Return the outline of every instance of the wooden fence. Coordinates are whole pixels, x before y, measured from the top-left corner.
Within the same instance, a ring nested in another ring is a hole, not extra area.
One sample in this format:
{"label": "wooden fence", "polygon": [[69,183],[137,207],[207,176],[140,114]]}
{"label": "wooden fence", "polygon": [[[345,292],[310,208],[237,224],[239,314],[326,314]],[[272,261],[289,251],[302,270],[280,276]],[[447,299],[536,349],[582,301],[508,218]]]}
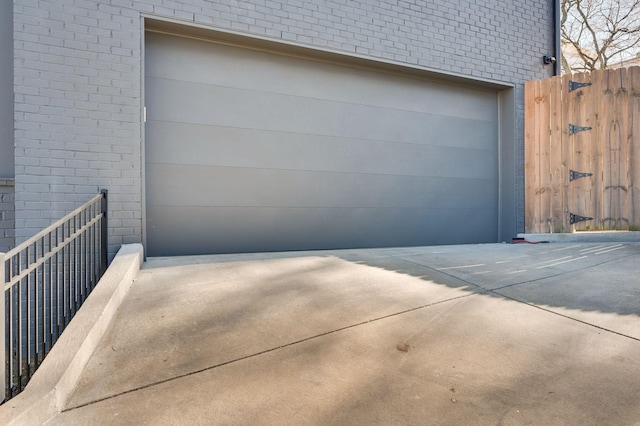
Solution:
{"label": "wooden fence", "polygon": [[599,230],[629,230],[640,231],[640,66],[555,77],[525,83],[525,232],[532,233],[565,232]]}

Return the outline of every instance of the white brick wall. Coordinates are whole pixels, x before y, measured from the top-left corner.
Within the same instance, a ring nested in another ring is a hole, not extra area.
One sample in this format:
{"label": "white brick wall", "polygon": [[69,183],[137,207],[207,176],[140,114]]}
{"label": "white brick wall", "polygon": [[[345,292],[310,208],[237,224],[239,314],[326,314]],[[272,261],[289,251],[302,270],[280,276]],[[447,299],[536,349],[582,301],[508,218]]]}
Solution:
{"label": "white brick wall", "polygon": [[523,81],[551,76],[552,68],[542,66],[541,56],[553,52],[553,0],[361,0],[306,1],[298,0],[48,0],[14,0],[16,224],[16,240],[23,240],[87,199],[102,187],[110,189],[110,243],[114,252],[121,243],[140,242],[142,230],[141,103],[141,13],[159,18],[165,17],[211,27],[409,64],[454,73],[515,84],[517,100],[519,229],[523,228]]}
{"label": "white brick wall", "polygon": [[13,179],[0,178],[0,252],[5,252],[14,247],[14,184]]}

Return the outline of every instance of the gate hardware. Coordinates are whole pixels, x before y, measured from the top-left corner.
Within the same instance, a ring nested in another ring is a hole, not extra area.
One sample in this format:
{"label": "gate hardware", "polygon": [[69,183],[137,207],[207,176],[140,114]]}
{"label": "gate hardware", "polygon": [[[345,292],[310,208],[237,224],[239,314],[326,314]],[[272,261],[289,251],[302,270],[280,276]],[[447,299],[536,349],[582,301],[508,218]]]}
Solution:
{"label": "gate hardware", "polygon": [[591,130],[592,128],[593,127],[588,127],[578,126],[573,124],[569,124],[569,135],[573,135],[574,134],[582,131]]}
{"label": "gate hardware", "polygon": [[570,213],[570,224],[574,224],[578,222],[591,220],[594,218],[590,217],[586,217]]}
{"label": "gate hardware", "polygon": [[570,80],[569,83],[569,87],[568,92],[571,92],[580,88],[593,85],[589,82],[583,83],[579,82],[575,82]]}
{"label": "gate hardware", "polygon": [[570,181],[576,180],[581,178],[588,177],[593,175],[593,173],[584,172],[580,172],[572,170],[570,170]]}

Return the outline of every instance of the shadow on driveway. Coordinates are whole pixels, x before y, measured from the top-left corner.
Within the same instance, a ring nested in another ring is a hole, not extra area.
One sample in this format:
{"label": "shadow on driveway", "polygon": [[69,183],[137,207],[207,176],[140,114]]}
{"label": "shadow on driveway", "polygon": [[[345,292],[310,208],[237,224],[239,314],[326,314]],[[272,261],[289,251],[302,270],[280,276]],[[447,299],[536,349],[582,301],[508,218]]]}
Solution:
{"label": "shadow on driveway", "polygon": [[317,252],[152,258],[144,266],[113,323],[89,363],[65,412],[53,419],[50,424],[87,424],[99,419],[105,423],[132,424],[635,424],[640,418],[640,283],[640,244],[586,244],[506,245],[505,244]]}

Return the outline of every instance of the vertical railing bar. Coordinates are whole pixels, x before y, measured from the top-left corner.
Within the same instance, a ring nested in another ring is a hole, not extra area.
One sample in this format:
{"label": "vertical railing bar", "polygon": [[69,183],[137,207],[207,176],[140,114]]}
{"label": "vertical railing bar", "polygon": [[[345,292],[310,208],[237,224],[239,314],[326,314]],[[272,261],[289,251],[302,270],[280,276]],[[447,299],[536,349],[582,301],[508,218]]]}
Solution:
{"label": "vertical railing bar", "polygon": [[[81,238],[75,238],[74,241],[76,245],[75,250],[75,262],[74,264],[76,280],[76,290],[75,311],[77,312],[82,300],[82,295],[81,268],[81,250],[82,248],[81,243]],[[81,212],[76,216],[75,223],[76,223],[74,233],[81,228],[82,224]]]}
{"label": "vertical railing bar", "polygon": [[[74,316],[78,309],[81,298],[81,287],[79,270],[79,266],[80,258],[79,260],[80,242],[76,237],[73,241],[74,247],[74,288],[75,293],[74,304]],[[74,234],[80,227],[80,217],[77,215],[74,219]]]}
{"label": "vertical railing bar", "polygon": [[[22,367],[23,366],[22,359],[24,352],[24,348],[23,346],[25,330],[27,326],[28,308],[28,298],[24,289],[25,287],[25,279],[22,279],[20,283],[20,309],[19,313],[20,317],[19,330],[18,328],[19,338],[20,350],[19,354],[21,358],[17,359],[19,374],[17,380],[21,377]],[[22,263],[24,263],[24,257],[28,251],[28,246],[25,251],[21,255],[18,260],[18,272],[22,270]],[[18,381],[18,390],[20,390],[20,381]]]}
{"label": "vertical railing bar", "polygon": [[[49,268],[50,264],[50,258],[42,264],[43,274],[43,317],[42,322],[43,326],[41,340],[41,350],[40,355],[41,357],[40,362],[42,362],[47,351],[47,345],[49,341],[48,333],[50,328],[48,322],[50,319],[50,310],[49,308],[51,299],[50,294],[50,272]],[[47,244],[49,235],[43,237],[43,256],[50,251],[50,244]]]}
{"label": "vertical railing bar", "polygon": [[[27,376],[29,376],[31,371],[30,367],[31,363],[33,350],[32,349],[32,342],[34,338],[35,330],[35,323],[34,319],[35,309],[34,305],[35,297],[35,293],[33,283],[33,273],[29,273],[27,276],[28,300],[28,316],[27,339],[26,366]],[[28,269],[32,262],[31,259],[33,255],[33,246],[32,246],[26,261],[26,266]]]}
{"label": "vertical railing bar", "polygon": [[[46,274],[48,278],[47,283],[47,291],[48,303],[45,305],[47,309],[46,313],[47,317],[45,322],[46,326],[45,335],[45,341],[43,354],[46,358],[47,353],[48,354],[52,344],[53,313],[53,263],[53,258],[50,258],[47,263]],[[48,248],[48,252],[53,252],[52,230],[47,236]]]}
{"label": "vertical railing bar", "polygon": [[[15,392],[19,392],[20,388],[21,366],[21,362],[23,349],[22,345],[23,337],[23,325],[25,313],[25,309],[22,308],[26,301],[26,296],[23,296],[23,292],[24,284],[22,279],[17,286],[18,295],[17,300],[19,304],[15,309],[17,322],[15,326],[16,338],[16,343],[14,357],[15,364],[14,367],[15,371],[14,382]],[[16,273],[19,273],[22,268],[22,266],[24,251],[18,254],[16,260]]]}
{"label": "vertical railing bar", "polygon": [[52,348],[55,342],[55,338],[57,319],[57,304],[58,300],[57,295],[58,273],[57,264],[58,260],[57,251],[57,227],[51,231],[51,238],[52,250],[56,250],[52,256],[51,261],[51,319],[50,342]]}
{"label": "vertical railing bar", "polygon": [[12,350],[11,341],[11,322],[12,314],[11,305],[12,301],[11,296],[12,289],[10,287],[5,293],[5,313],[4,317],[6,322],[4,325],[5,329],[4,343],[5,345],[3,353],[4,359],[4,380],[2,384],[4,391],[3,400],[8,400],[11,396],[11,348]]}
{"label": "vertical railing bar", "polygon": [[[63,250],[63,256],[64,278],[64,297],[63,301],[64,315],[64,320],[61,328],[61,332],[63,332],[67,324],[70,313],[70,282],[71,284],[70,275],[70,263],[71,259],[70,252],[71,245],[66,245]],[[69,223],[65,222],[63,237],[63,241],[66,240],[68,232],[69,227]]]}
{"label": "vertical railing bar", "polygon": [[[20,373],[21,373],[19,377],[22,377],[22,374],[25,370],[25,358],[28,357],[28,336],[30,312],[29,313],[30,305],[30,300],[28,292],[29,290],[29,281],[27,276],[22,281],[21,296],[24,295],[20,305],[24,305],[24,309],[22,313],[21,323],[22,330],[20,330],[21,350],[21,358],[19,359]],[[19,381],[18,391],[22,391],[22,380]],[[26,249],[24,255],[28,260],[29,248]],[[27,260],[21,258],[22,263],[27,263]],[[20,265],[20,270],[23,270],[22,265]]]}
{"label": "vertical railing bar", "polygon": [[35,371],[33,368],[35,363],[35,351],[37,336],[36,329],[37,331],[37,282],[36,271],[32,271],[28,276],[29,282],[30,302],[29,315],[30,313],[29,322],[28,347],[29,349],[27,361],[27,379],[25,382],[25,386],[31,376]]}
{"label": "vertical railing bar", "polygon": [[13,365],[11,383],[12,381],[12,395],[14,395],[19,388],[20,378],[21,338],[20,326],[21,322],[21,309],[22,301],[21,290],[22,284],[20,283],[13,287],[13,305],[12,326],[13,330],[12,335],[13,342],[12,343],[12,350],[11,357]]}
{"label": "vertical railing bar", "polygon": [[58,241],[59,227],[57,227],[52,230],[52,243],[55,250],[51,260],[52,260],[52,313],[51,340],[51,346],[53,346],[57,340],[58,319],[59,313],[59,287],[60,279]]}
{"label": "vertical railing bar", "polygon": [[[61,259],[64,259],[59,250],[57,250],[55,254],[56,284],[56,298],[55,309],[56,307],[55,318],[56,322],[55,327],[53,343],[56,342],[61,332],[60,328],[61,320],[63,316],[63,308],[62,306],[64,298],[63,285],[62,286],[63,278],[63,273],[64,269],[61,265]],[[61,227],[57,227],[55,233],[56,249],[61,243],[60,237],[61,231]]]}
{"label": "vertical railing bar", "polygon": [[[93,243],[93,272],[94,288],[97,283],[100,275],[99,270],[100,263],[99,262],[99,252],[98,248],[99,240],[99,233],[101,222],[101,218],[96,222],[94,224],[92,237]],[[100,210],[98,207],[102,204],[98,203],[99,204],[94,204],[94,213],[96,217],[100,215]]]}
{"label": "vertical railing bar", "polygon": [[[50,263],[50,259],[48,259],[42,264],[43,274],[43,318],[42,322],[43,326],[41,340],[41,351],[40,353],[41,357],[40,362],[42,362],[47,351],[46,347],[49,341],[48,335],[50,327],[49,328],[48,322],[50,319],[50,311],[49,307],[51,298],[50,295],[50,273],[49,269]],[[47,243],[49,234],[43,237],[43,256],[50,251],[50,245]]]}
{"label": "vertical railing bar", "polygon": [[[14,320],[16,315],[15,306],[15,291],[17,286],[15,285],[8,289],[9,296],[9,314],[7,317],[9,324],[8,348],[6,349],[8,353],[8,362],[9,364],[7,372],[7,394],[6,398],[10,398],[12,394],[11,388],[13,383],[14,365],[14,352],[16,345],[15,337]],[[13,259],[9,259],[9,265],[11,265]],[[9,279],[11,276],[11,271],[9,275]]]}
{"label": "vertical railing bar", "polygon": [[101,192],[103,196],[101,200],[101,212],[103,216],[102,218],[101,235],[101,253],[100,276],[105,272],[107,267],[108,247],[108,190],[102,188]]}
{"label": "vertical railing bar", "polygon": [[[21,303],[25,305],[24,314],[22,319],[21,346],[21,358],[19,359],[20,365],[20,378],[24,377],[28,372],[29,343],[30,327],[30,301],[31,299],[29,295],[30,285],[29,277],[28,276],[23,279],[23,289],[24,299]],[[19,391],[22,391],[24,384],[22,379],[20,379],[19,388],[18,386]]]}
{"label": "vertical railing bar", "polygon": [[[31,365],[34,373],[36,364],[37,366],[38,350],[38,346],[40,338],[39,330],[40,320],[40,281],[39,276],[40,268],[36,267],[32,272],[32,278],[33,282],[32,285],[34,290],[33,305],[34,310],[33,315],[33,335],[31,338],[31,346],[33,347],[32,358],[30,361],[30,367]],[[34,241],[33,259],[29,267],[33,264],[36,263],[39,256],[39,243]]]}
{"label": "vertical railing bar", "polygon": [[[41,263],[39,268],[41,271],[38,280],[38,285],[42,288],[41,301],[40,299],[41,306],[40,313],[41,311],[39,338],[39,346],[37,354],[38,366],[40,365],[44,357],[46,337],[46,323],[48,295],[47,294],[48,284],[47,261],[45,258],[45,261]],[[46,236],[43,236],[41,240],[41,255],[39,259],[43,259],[47,252],[46,249]]]}
{"label": "vertical railing bar", "polygon": [[[46,332],[45,326],[46,320],[46,309],[48,281],[47,272],[47,263],[45,262],[40,265],[40,269],[42,277],[38,282],[38,285],[42,294],[42,298],[40,300],[40,327],[38,339],[40,346],[37,350],[38,364],[39,367],[44,357],[44,347]],[[40,247],[40,258],[43,258],[47,252],[45,250],[45,237],[42,237]]]}
{"label": "vertical railing bar", "polygon": [[[91,292],[95,286],[94,253],[94,241],[95,223],[91,225],[88,233],[89,243],[88,251],[89,255],[88,265],[89,269],[90,284]],[[96,217],[95,205],[91,205],[91,215],[92,219]]]}
{"label": "vertical railing bar", "polygon": [[[69,304],[69,316],[65,326],[66,327],[75,314],[75,270],[74,266],[75,258],[75,240],[70,240],[69,249],[69,276],[70,282],[69,289],[70,293]],[[69,234],[69,238],[75,231],[75,222],[73,217],[70,221]]]}
{"label": "vertical railing bar", "polygon": [[[85,235],[85,240],[86,268],[87,294],[90,294],[93,288],[92,283],[93,283],[92,274],[92,269],[91,265],[92,261],[91,251],[92,249],[92,244],[91,240],[93,225],[90,225]],[[90,206],[88,211],[89,219],[94,219],[94,211],[92,206]]]}
{"label": "vertical railing bar", "polygon": [[[4,350],[2,355],[5,357],[4,366],[4,383],[1,384],[4,388],[4,400],[8,400],[11,396],[11,352],[12,348],[11,339],[11,324],[13,312],[12,309],[12,300],[11,296],[12,288],[10,287],[5,293],[5,312],[4,316],[6,323],[4,324],[5,328],[4,344],[5,344]],[[4,273],[2,274],[3,290],[6,282],[9,282],[12,276],[12,270],[11,266],[12,262],[12,257],[9,255],[4,255],[3,267]]]}
{"label": "vertical railing bar", "polygon": [[[94,239],[95,223],[93,223],[88,231],[88,252],[89,260],[88,258],[89,278],[90,282],[89,284],[91,292],[95,286],[94,269]],[[95,205],[91,205],[91,217],[92,219],[96,217]]]}
{"label": "vertical railing bar", "polygon": [[[80,242],[78,238],[73,239],[74,249],[74,265],[73,263],[74,271],[74,316],[78,309],[81,297],[80,290],[81,292],[81,287],[79,269],[79,256]],[[79,229],[80,225],[80,219],[77,215],[74,219],[74,233]]]}
{"label": "vertical railing bar", "polygon": [[2,371],[0,371],[0,404],[4,401],[7,395],[7,375],[8,370],[6,364],[8,359],[6,351],[8,347],[6,339],[7,335],[7,325],[6,318],[10,313],[6,303],[7,298],[5,288],[6,283],[5,266],[5,253],[0,253],[0,303],[0,355],[2,358]]}
{"label": "vertical railing bar", "polygon": [[[43,264],[38,267],[38,272],[36,273],[37,279],[36,284],[38,288],[37,291],[39,295],[38,298],[38,323],[36,351],[36,365],[39,366],[44,352],[44,340],[45,332],[44,334],[45,316],[44,318],[45,311],[44,306],[45,308],[45,264]],[[45,251],[44,248],[44,237],[40,241],[40,255],[37,260],[44,256]]]}
{"label": "vertical railing bar", "polygon": [[[98,222],[94,223],[93,232],[93,266],[94,288],[97,283],[98,278],[99,274],[99,259],[98,242],[99,242],[98,238],[101,221],[100,219]],[[101,205],[97,203],[94,207],[94,213],[97,217],[100,213],[100,211],[97,207]]]}
{"label": "vertical railing bar", "polygon": [[[3,401],[8,400],[11,395],[10,389],[11,387],[11,320],[11,288],[5,291],[3,282],[3,289],[4,299],[2,302],[4,306],[3,323],[4,334],[2,338],[3,349],[1,353],[3,357],[3,365],[2,380],[1,384],[3,392],[1,396]],[[4,261],[2,266],[6,265]],[[3,269],[1,265],[0,269]]]}
{"label": "vertical railing bar", "polygon": [[[81,270],[82,268],[82,239],[79,235],[75,240],[77,245],[76,246],[76,278],[77,293],[76,306],[76,312],[82,303],[84,295],[82,287],[83,287]],[[77,216],[76,223],[76,231],[82,227],[82,212],[79,212]]]}
{"label": "vertical railing bar", "polygon": [[[82,268],[83,278],[83,285],[84,291],[83,304],[86,299],[89,293],[87,259],[87,229],[82,235],[82,243],[83,247],[82,250],[83,264]],[[83,212],[84,217],[83,224],[83,228],[89,221],[89,212],[86,208]]]}
{"label": "vertical railing bar", "polygon": [[[82,248],[81,252],[82,262],[81,272],[82,278],[83,295],[82,304],[88,295],[88,284],[86,264],[87,254],[87,231],[82,233],[81,240]],[[88,217],[89,212],[85,209],[83,211],[83,215],[82,228],[89,222]]]}
{"label": "vertical railing bar", "polygon": [[[23,367],[28,377],[30,370],[30,363],[32,351],[31,342],[33,336],[32,325],[34,325],[33,316],[35,309],[32,308],[33,304],[34,296],[32,289],[32,273],[26,274],[27,302],[27,315],[25,343],[26,350],[25,353],[25,358],[23,361]],[[31,262],[31,258],[33,250],[31,245],[27,254],[25,263],[25,267],[28,268]],[[24,382],[23,386],[27,384]],[[21,390],[25,388],[22,386]]]}
{"label": "vertical railing bar", "polygon": [[[71,240],[68,246],[69,247],[68,256],[68,268],[69,290],[69,298],[68,303],[69,311],[69,315],[65,323],[65,328],[69,323],[74,314],[73,307],[74,309],[75,293],[75,280],[73,264],[74,260],[74,252],[75,248],[74,246],[74,242]],[[73,219],[70,219],[68,229],[68,234],[67,239],[74,231],[75,223],[74,225]]]}
{"label": "vertical railing bar", "polygon": [[[58,281],[57,264],[58,260],[57,249],[52,256],[51,261],[51,273],[52,277],[51,292],[52,296],[51,297],[52,302],[51,309],[52,320],[51,327],[51,336],[50,341],[52,346],[55,344],[56,338],[55,338],[57,322],[58,289],[57,285]],[[57,248],[57,228],[52,230],[51,235],[52,247]]]}
{"label": "vertical railing bar", "polygon": [[[94,239],[95,223],[91,225],[88,231],[88,253],[89,257],[88,262],[88,270],[90,283],[89,284],[91,292],[95,286],[94,265]],[[92,219],[95,218],[95,208],[92,204],[91,211],[91,215]]]}
{"label": "vertical railing bar", "polygon": [[[75,312],[75,270],[74,266],[75,258],[75,240],[70,240],[69,247],[69,261],[70,291],[69,306],[70,314],[66,325],[68,325]],[[70,219],[70,234],[73,234],[75,231],[75,218]]]}
{"label": "vertical railing bar", "polygon": [[[80,255],[81,259],[81,263],[80,272],[82,279],[81,288],[82,286],[82,300],[81,305],[86,299],[87,293],[86,266],[85,268],[86,260],[86,231],[79,236],[81,246]],[[86,210],[82,210],[82,215],[81,226],[84,227],[87,222],[86,218],[87,214]]]}
{"label": "vertical railing bar", "polygon": [[63,332],[66,321],[66,318],[68,314],[68,285],[69,281],[68,272],[68,253],[70,246],[67,244],[65,244],[68,225],[66,221],[62,229],[61,239],[61,243],[64,244],[61,253],[61,261],[60,265],[62,269],[62,273],[63,277],[62,282],[62,291],[63,295],[62,300],[61,324],[60,329],[60,334]]}
{"label": "vertical railing bar", "polygon": [[[12,312],[11,305],[12,301],[11,296],[11,286],[5,293],[5,312],[4,317],[6,321],[4,325],[5,329],[4,343],[5,347],[2,355],[5,357],[4,366],[4,381],[2,385],[4,388],[4,400],[10,399],[11,395],[10,389],[11,385],[11,351],[12,347],[11,342],[11,324]],[[3,289],[4,290],[5,283],[9,282],[11,278],[11,256],[3,255],[3,264],[2,268],[4,271],[2,275]]]}

